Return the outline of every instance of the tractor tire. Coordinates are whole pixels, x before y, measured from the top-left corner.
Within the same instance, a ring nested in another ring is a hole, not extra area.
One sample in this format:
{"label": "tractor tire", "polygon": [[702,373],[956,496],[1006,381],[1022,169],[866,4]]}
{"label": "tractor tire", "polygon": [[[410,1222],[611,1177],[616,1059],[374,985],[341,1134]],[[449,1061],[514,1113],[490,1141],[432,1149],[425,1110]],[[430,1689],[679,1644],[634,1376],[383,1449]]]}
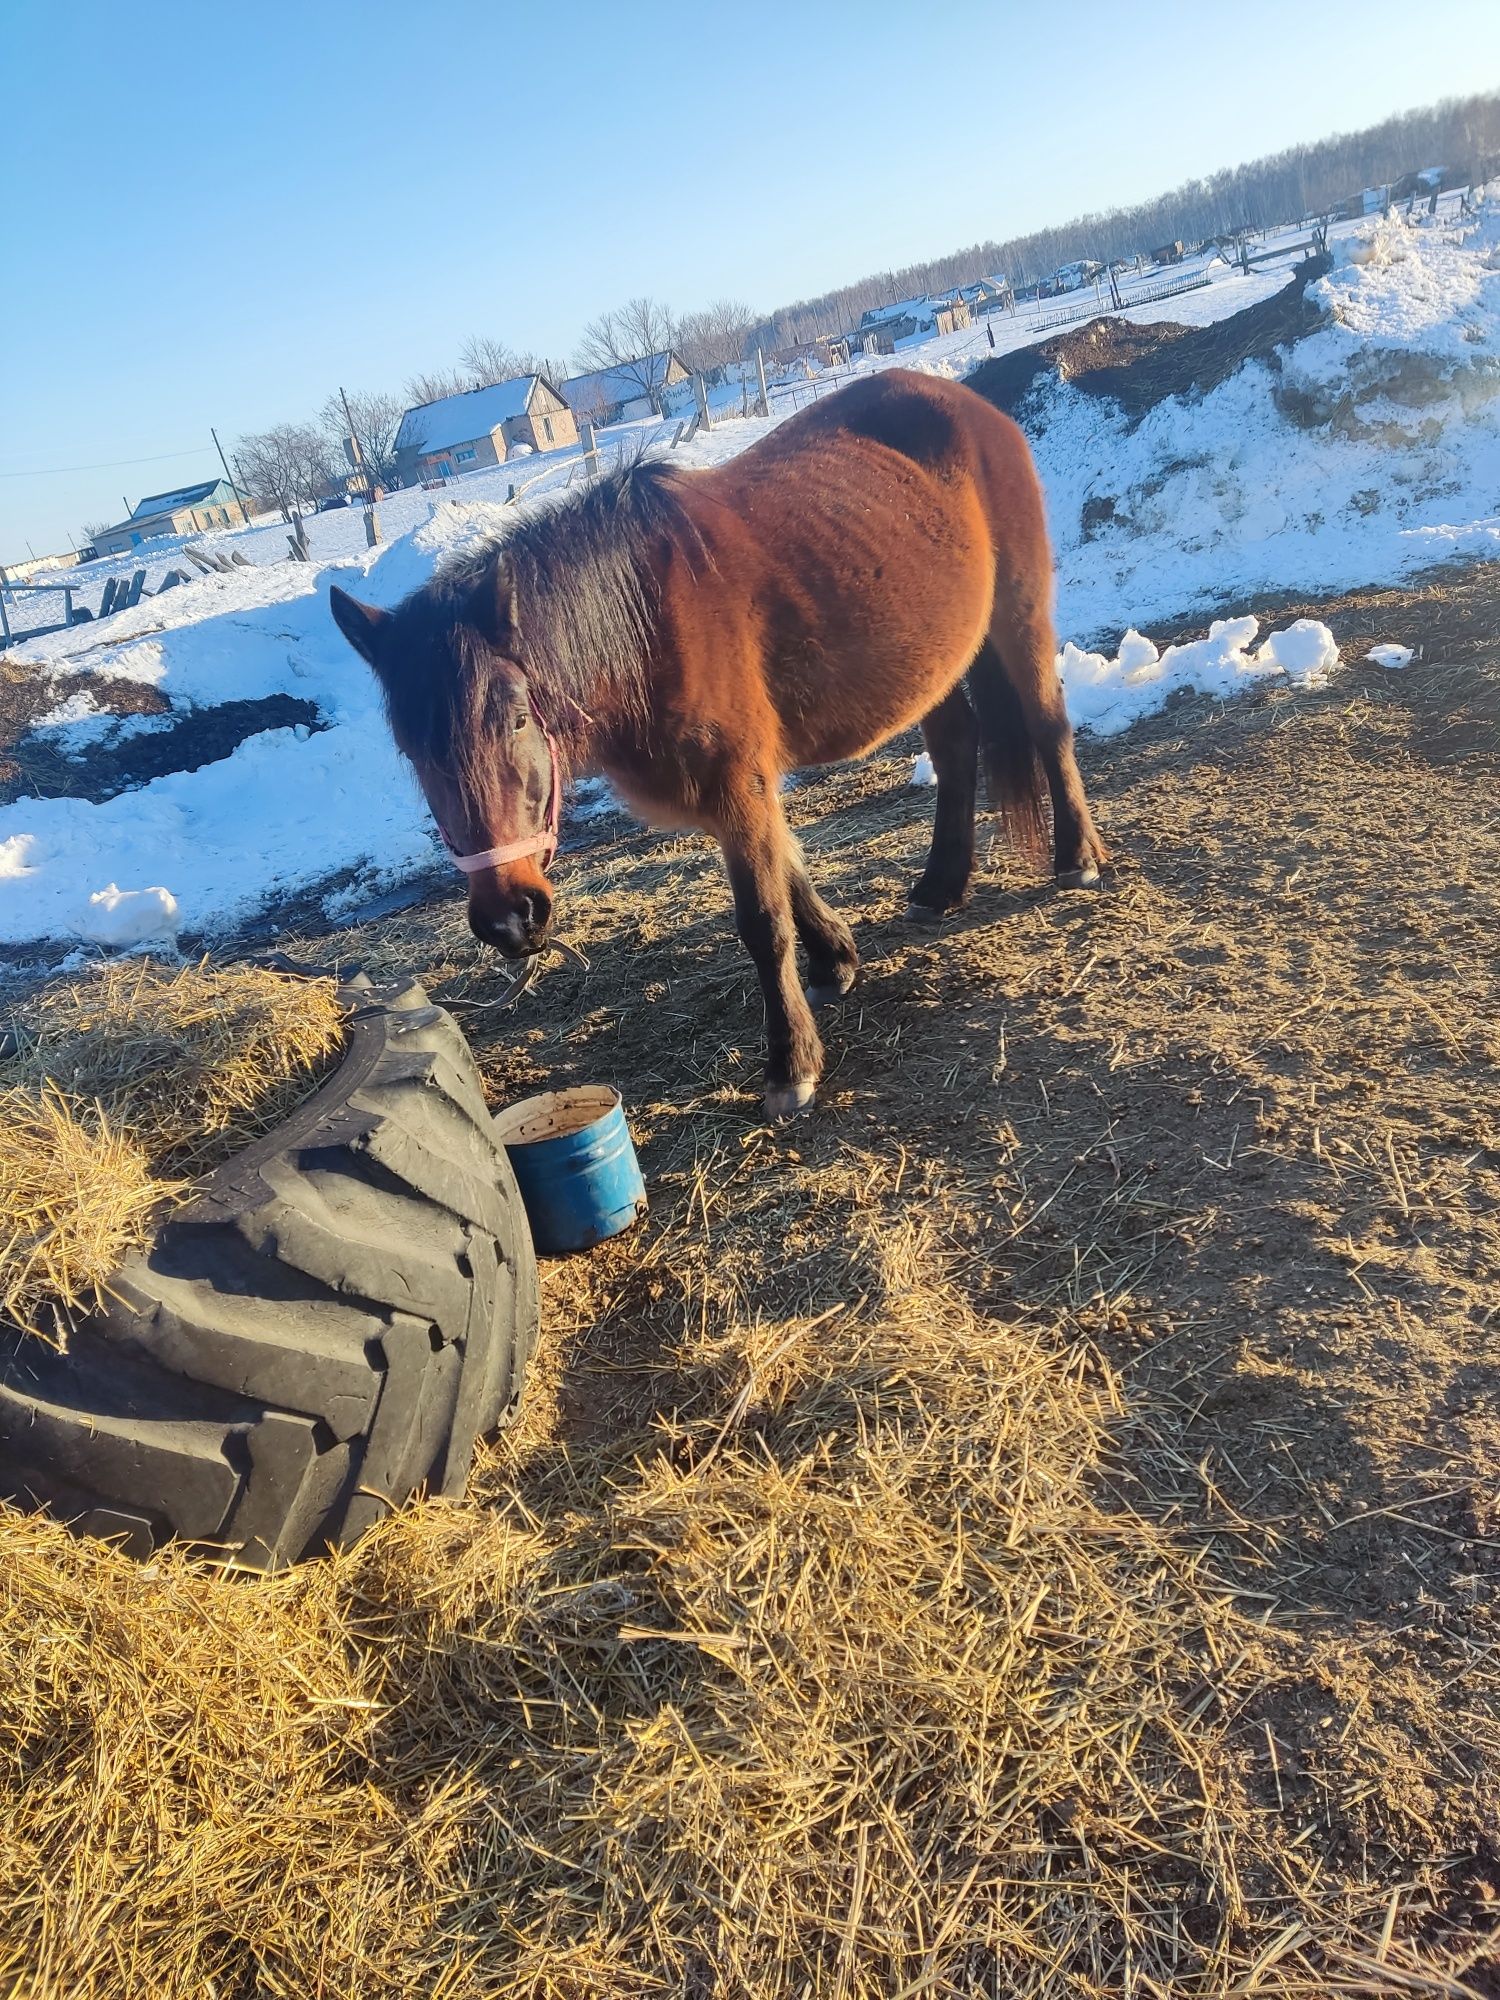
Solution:
{"label": "tractor tire", "polygon": [[71,1331],[65,1354],[17,1332],[0,1339],[0,1493],[143,1555],[179,1537],[236,1566],[264,1571],[353,1540],[419,1488],[451,1496],[463,1492],[476,1440],[512,1413],[536,1336],[539,1309],[535,1261],[527,1221],[505,1152],[496,1139],[472,1056],[456,1023],[415,984],[377,989],[361,976],[345,988],[352,1007],[344,1056],[334,1076],[280,1126],[211,1173],[111,1280],[109,1305]]}

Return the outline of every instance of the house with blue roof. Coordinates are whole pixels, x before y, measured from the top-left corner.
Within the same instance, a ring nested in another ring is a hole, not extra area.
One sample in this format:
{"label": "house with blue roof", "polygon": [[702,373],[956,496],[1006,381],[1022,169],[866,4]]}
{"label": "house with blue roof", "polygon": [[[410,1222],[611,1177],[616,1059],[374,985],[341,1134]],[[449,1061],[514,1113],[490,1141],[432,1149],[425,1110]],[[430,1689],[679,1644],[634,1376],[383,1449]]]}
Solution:
{"label": "house with blue roof", "polygon": [[142,498],[126,520],[95,535],[92,545],[99,556],[125,554],[151,540],[243,525],[248,521],[247,496],[229,480],[219,477]]}

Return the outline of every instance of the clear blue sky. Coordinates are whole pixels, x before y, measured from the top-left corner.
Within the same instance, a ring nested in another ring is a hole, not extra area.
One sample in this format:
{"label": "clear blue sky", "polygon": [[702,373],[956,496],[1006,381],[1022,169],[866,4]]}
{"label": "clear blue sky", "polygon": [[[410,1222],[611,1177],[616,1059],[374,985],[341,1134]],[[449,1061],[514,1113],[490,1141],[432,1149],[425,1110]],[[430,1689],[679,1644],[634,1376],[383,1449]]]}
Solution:
{"label": "clear blue sky", "polygon": [[804,7],[385,0],[318,0],[244,7],[7,0],[0,28],[0,560],[65,546],[85,518],[119,516],[122,501],[216,470],[207,427],[224,437],[312,414],[334,386],[396,389],[411,371],[448,362],[471,331],[568,354],[588,317],[641,291],[686,310],[728,293],[762,310],[875,270],[1148,196],[1186,178],[1457,93],[1500,85],[1500,3],[1478,0],[1414,9],[1404,0],[1262,0],[1235,10],[1182,1],[820,0]]}

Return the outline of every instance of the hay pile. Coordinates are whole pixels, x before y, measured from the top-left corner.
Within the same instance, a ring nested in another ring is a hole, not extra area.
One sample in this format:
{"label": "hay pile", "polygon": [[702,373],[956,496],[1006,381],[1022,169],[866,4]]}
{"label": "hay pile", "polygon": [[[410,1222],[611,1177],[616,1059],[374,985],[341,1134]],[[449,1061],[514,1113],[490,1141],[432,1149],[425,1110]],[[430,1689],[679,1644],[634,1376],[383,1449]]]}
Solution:
{"label": "hay pile", "polygon": [[169,1550],[144,1572],[43,1522],[0,1514],[0,1960],[37,1999],[327,1993],[345,2000],[635,2000],[635,1996],[1061,1996],[1225,1992],[1258,1961],[1257,1993],[1467,1993],[1382,1929],[1388,1898],[1324,1868],[1318,1846],[1268,1842],[1242,1705],[1293,1646],[1238,1612],[1195,1555],[1111,1492],[1116,1445],[1140,1432],[1100,1356],[1048,1329],[978,1318],[926,1254],[871,1306],[720,1329],[681,1352],[697,1416],[664,1419],[653,1438],[558,1446],[545,1386],[466,1502],[407,1508],[349,1553],[246,1587]]}
{"label": "hay pile", "polygon": [[292,980],[263,968],[214,969],[206,963],[170,972],[148,962],[108,964],[79,982],[43,988],[9,1018],[0,1072],[0,1207],[8,1221],[0,1246],[0,1319],[58,1339],[72,1314],[94,1307],[119,1257],[142,1242],[162,1205],[184,1198],[189,1182],[283,1118],[341,1042],[343,1016],[333,980]]}

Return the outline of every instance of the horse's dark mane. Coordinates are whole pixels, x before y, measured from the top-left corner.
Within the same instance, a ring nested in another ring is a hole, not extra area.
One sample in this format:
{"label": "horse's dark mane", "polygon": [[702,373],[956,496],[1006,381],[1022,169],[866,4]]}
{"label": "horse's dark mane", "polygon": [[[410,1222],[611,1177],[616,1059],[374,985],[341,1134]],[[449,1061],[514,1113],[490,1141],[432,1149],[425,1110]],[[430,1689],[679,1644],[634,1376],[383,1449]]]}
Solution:
{"label": "horse's dark mane", "polygon": [[501,603],[513,589],[517,632],[511,650],[568,762],[575,762],[597,721],[615,725],[645,718],[648,708],[647,673],[658,607],[655,573],[663,540],[693,559],[703,547],[681,503],[673,471],[661,462],[638,458],[524,520],[506,536],[445,564],[398,612],[401,644],[390,648],[394,678],[387,677],[387,702],[410,746],[466,764],[483,758],[486,690],[483,663]]}

